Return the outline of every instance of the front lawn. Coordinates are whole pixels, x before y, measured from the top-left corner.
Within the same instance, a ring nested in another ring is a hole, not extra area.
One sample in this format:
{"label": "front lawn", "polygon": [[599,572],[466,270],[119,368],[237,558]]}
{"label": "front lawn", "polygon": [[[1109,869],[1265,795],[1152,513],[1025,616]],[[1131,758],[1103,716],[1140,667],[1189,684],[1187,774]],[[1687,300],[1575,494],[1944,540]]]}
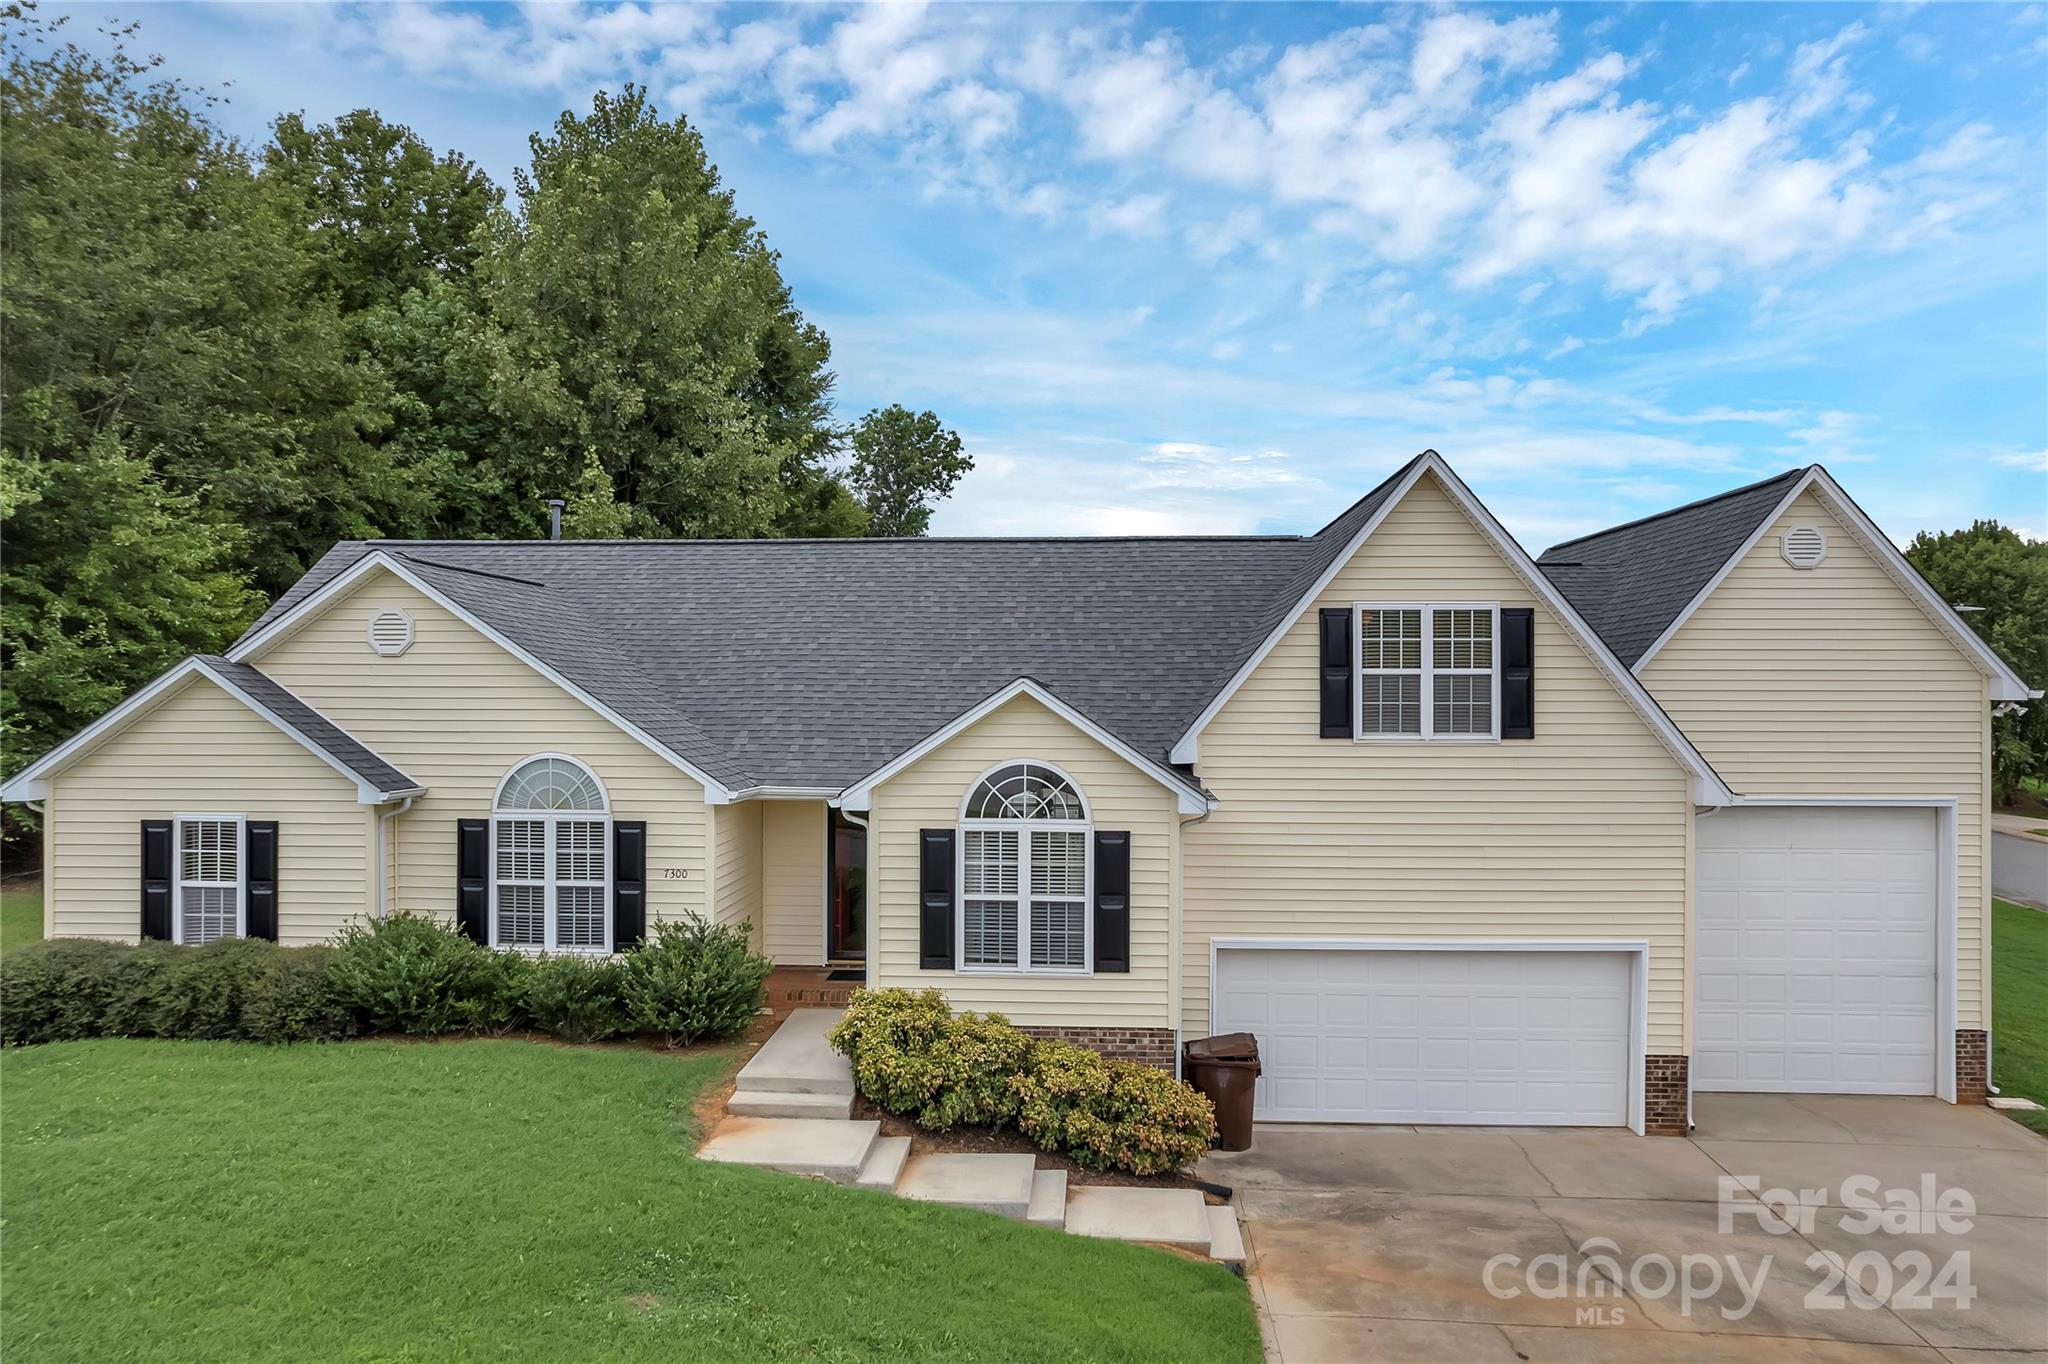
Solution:
{"label": "front lawn", "polygon": [[43,931],[43,905],[40,883],[33,883],[17,889],[0,890],[0,953],[17,946],[41,940]]}
{"label": "front lawn", "polygon": [[[2002,900],[1994,900],[1992,1077],[2002,1094],[2022,1096],[2048,1106],[2048,914]],[[2015,1113],[2011,1115],[2036,1130],[2048,1133],[2048,1112]]]}
{"label": "front lawn", "polygon": [[734,1057],[499,1041],[309,1045],[94,1041],[7,1052],[0,1120],[0,1331],[10,1360],[639,1360],[1258,1361],[1260,1340],[1245,1286],[1225,1271],[1146,1248],[1049,1233],[998,1218],[693,1160],[692,1098],[727,1077]]}

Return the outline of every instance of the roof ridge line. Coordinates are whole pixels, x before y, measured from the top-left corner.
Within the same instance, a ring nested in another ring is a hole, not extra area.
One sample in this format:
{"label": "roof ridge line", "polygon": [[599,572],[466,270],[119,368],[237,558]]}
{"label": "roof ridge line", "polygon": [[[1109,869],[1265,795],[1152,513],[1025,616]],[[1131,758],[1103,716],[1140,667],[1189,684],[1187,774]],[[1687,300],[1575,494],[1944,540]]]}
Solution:
{"label": "roof ridge line", "polygon": [[1560,549],[1586,542],[1759,489],[1785,479],[1800,476],[1819,466],[1809,465],[1782,471],[1749,484],[1710,495],[1554,544],[1547,548],[1537,557],[1539,561]]}
{"label": "roof ridge line", "polygon": [[416,565],[545,589],[551,586],[546,582],[483,569],[459,565],[441,563],[433,560],[423,559],[401,550],[386,550],[399,558]]}

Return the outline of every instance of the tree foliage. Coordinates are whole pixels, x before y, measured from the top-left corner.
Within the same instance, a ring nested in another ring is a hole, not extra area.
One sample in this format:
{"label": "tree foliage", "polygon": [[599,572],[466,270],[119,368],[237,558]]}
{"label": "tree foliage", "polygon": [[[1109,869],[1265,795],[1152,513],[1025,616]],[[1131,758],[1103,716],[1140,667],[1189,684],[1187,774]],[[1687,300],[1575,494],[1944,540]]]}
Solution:
{"label": "tree foliage", "polygon": [[[1905,552],[1908,560],[1947,602],[1977,608],[1964,613],[1964,620],[2032,687],[2048,686],[2048,541],[2029,541],[1993,520],[1980,520],[1964,531],[1917,534]],[[2048,783],[2048,708],[2036,700],[2019,713],[1994,719],[1993,781],[2001,804],[2012,804],[2024,778]]]}
{"label": "tree foliage", "polygon": [[0,136],[7,150],[0,202],[0,533],[5,536],[0,770],[12,772],[185,653],[220,649],[339,538],[524,537],[546,534],[546,498],[568,499],[567,533],[586,536],[850,535],[923,523],[966,465],[951,432],[874,445],[834,420],[828,339],[800,313],[762,231],[739,210],[687,121],[661,117],[642,89],[603,95],[534,139],[513,205],[476,165],[362,109],[320,126],[288,112],[255,154],[211,124],[212,99],[129,54],[134,26],[110,29],[110,56],[65,43],[62,25],[19,3],[1,6]]}
{"label": "tree foliage", "polygon": [[914,414],[900,404],[870,411],[852,434],[853,460],[850,481],[869,512],[869,536],[922,536],[927,532],[934,499],[945,497],[973,464],[963,451],[961,439],[930,411]]}

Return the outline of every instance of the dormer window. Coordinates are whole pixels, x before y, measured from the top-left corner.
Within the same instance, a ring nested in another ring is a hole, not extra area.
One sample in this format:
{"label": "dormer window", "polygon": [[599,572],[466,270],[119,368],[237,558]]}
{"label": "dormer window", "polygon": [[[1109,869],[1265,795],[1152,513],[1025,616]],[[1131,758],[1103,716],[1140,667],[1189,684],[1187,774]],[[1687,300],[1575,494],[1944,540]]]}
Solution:
{"label": "dormer window", "polygon": [[1498,607],[1493,604],[1430,604],[1359,604],[1355,609],[1360,666],[1354,737],[1361,740],[1498,739],[1499,733]]}

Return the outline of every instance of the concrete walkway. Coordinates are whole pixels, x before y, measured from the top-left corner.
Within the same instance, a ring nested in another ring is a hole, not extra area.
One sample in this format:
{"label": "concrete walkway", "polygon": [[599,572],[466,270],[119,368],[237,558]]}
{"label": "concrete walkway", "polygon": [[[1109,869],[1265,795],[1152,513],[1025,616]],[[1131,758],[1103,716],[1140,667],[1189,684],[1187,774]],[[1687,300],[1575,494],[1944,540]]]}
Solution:
{"label": "concrete walkway", "polygon": [[[1266,1329],[1270,1358],[1292,1364],[1373,1359],[1515,1364],[1525,1361],[1920,1361],[2043,1361],[2048,1347],[2048,1142],[1990,1111],[1914,1098],[1698,1094],[1692,1138],[1646,1138],[1615,1130],[1260,1126],[1251,1152],[1211,1154],[1196,1173],[1236,1187],[1249,1246],[1248,1274]],[[1975,1211],[1961,1224],[1864,1232],[1843,1200],[1842,1182],[1859,1175],[1918,1197],[1923,1177],[1971,1196]],[[1823,1190],[1807,1228],[1764,1229],[1747,1194],[1736,1195],[1722,1231],[1721,1177],[1755,1175],[1763,1189]],[[1912,1282],[1916,1251],[1938,1272],[1953,1261],[1975,1295],[1969,1304]],[[1828,1254],[1845,1261],[1865,1253],[1862,1296],[1829,1284]],[[1720,1283],[1686,1301],[1647,1258],[1662,1256],[1705,1290],[1711,1265]],[[1555,1295],[1540,1256],[1568,1267],[1567,1290]],[[1614,1264],[1621,1284],[1595,1267],[1600,1256]],[[1753,1299],[1735,1280],[1760,1285]]]}
{"label": "concrete walkway", "polygon": [[2033,831],[2048,828],[2048,816],[2037,817],[1993,815],[1994,828],[1991,871],[1994,895],[2038,908],[2048,908],[2048,836]]}
{"label": "concrete walkway", "polygon": [[826,1040],[841,1011],[803,1008],[793,1012],[739,1072],[726,1118],[698,1150],[699,1159],[756,1166],[925,1201],[946,1203],[1086,1235],[1170,1245],[1239,1265],[1245,1252],[1236,1213],[1229,1207],[1208,1207],[1201,1193],[1188,1189],[1129,1186],[1083,1186],[1069,1189],[1065,1170],[1036,1168],[1036,1157],[1028,1153],[911,1153],[910,1137],[881,1137],[877,1121],[849,1119],[855,1087],[850,1064]]}

